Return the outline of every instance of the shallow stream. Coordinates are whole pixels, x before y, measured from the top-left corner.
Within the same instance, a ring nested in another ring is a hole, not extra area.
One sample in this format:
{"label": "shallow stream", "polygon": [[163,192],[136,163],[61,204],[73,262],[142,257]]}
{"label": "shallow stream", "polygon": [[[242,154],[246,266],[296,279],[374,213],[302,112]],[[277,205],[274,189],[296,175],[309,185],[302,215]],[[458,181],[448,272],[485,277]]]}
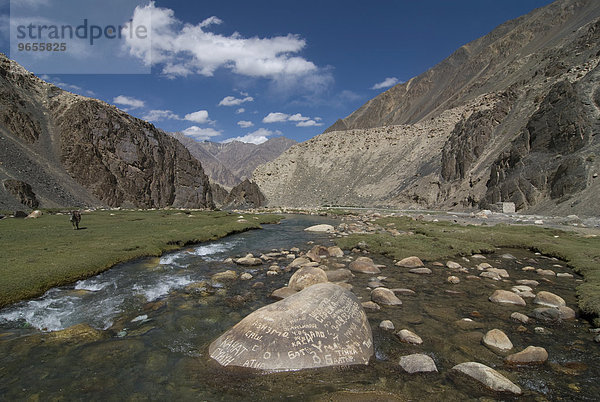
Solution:
{"label": "shallow stream", "polygon": [[[262,266],[243,268],[222,261],[230,256],[256,255],[298,247],[305,252],[313,246],[306,243],[332,245],[329,236],[303,232],[304,228],[319,223],[333,223],[325,217],[291,216],[278,225],[265,225],[264,229],[243,233],[168,254],[160,258],[150,258],[120,265],[95,277],[64,287],[52,289],[41,298],[16,304],[0,311],[0,400],[48,399],[135,400],[257,400],[294,399],[352,400],[346,392],[353,392],[356,400],[373,399],[464,400],[498,396],[452,375],[450,370],[455,364],[475,360],[496,369],[523,389],[525,399],[597,400],[600,390],[600,354],[585,320],[550,323],[533,321],[524,325],[509,319],[513,310],[528,314],[534,308],[529,298],[527,307],[506,307],[489,302],[488,298],[496,288],[510,290],[516,279],[536,279],[541,283],[534,291],[547,290],[562,296],[570,307],[576,308],[575,289],[577,278],[542,277],[536,273],[521,271],[525,264],[561,272],[570,272],[564,263],[522,250],[499,250],[485,260],[458,261],[478,275],[474,267],[483,261],[510,272],[510,282],[473,279],[427,263],[432,275],[416,275],[396,266],[386,257],[371,256],[378,264],[385,264],[382,283],[389,288],[408,288],[415,291],[415,295],[400,295],[404,305],[367,312],[373,331],[376,352],[368,366],[308,370],[299,372],[267,374],[221,367],[208,357],[208,347],[211,342],[249,313],[271,302],[269,293],[286,284],[291,274],[267,275],[267,269],[274,262],[283,268],[290,260],[283,255]],[[545,347],[551,357],[541,366],[514,368],[503,365],[503,355],[495,354],[480,343],[483,333],[494,328],[502,329],[514,343],[513,353],[531,345]],[[426,353],[435,360],[439,373],[408,375],[397,364],[400,357],[412,353]],[[401,343],[393,333],[379,328],[379,322],[390,319],[398,330],[407,328],[420,335],[424,343],[418,346]],[[252,280],[209,285],[211,275],[230,269],[253,274]],[[85,323],[100,331],[85,335],[57,337],[51,332]],[[364,301],[370,300],[367,285],[372,276],[357,273],[351,282],[357,295]],[[461,283],[453,285],[445,280],[450,275],[460,276]],[[511,253],[516,259],[502,258],[504,253]],[[347,256],[334,261],[346,263]]]}

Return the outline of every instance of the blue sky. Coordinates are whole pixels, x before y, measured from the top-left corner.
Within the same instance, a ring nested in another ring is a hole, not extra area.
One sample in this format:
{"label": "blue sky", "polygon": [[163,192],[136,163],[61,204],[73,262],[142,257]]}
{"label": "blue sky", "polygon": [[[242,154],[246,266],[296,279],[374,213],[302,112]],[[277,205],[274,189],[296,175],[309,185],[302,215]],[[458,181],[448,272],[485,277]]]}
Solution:
{"label": "blue sky", "polygon": [[[283,135],[302,142],[316,135],[395,83],[405,81],[435,65],[462,45],[487,33],[501,23],[548,4],[550,0],[374,1],[237,1],[223,0],[218,2],[179,0],[150,2],[135,0],[120,0],[109,6],[112,0],[96,1],[77,0],[77,4],[85,6],[84,12],[71,7],[74,0],[15,0],[19,5],[30,7],[32,12],[13,9],[13,15],[42,15],[48,19],[64,19],[69,10],[74,22],[86,18],[104,24],[114,20],[152,26],[152,42],[131,40],[122,42],[120,51],[105,47],[100,39],[84,61],[100,69],[110,65],[136,73],[135,64],[150,74],[61,74],[44,71],[51,61],[24,59],[25,68],[71,92],[94,97],[115,105],[137,117],[147,119],[166,131],[181,131],[199,140],[225,141],[234,138],[257,143],[273,136]],[[9,1],[0,0],[0,51],[9,54],[9,47]],[[82,72],[85,68],[69,61],[61,71]]]}

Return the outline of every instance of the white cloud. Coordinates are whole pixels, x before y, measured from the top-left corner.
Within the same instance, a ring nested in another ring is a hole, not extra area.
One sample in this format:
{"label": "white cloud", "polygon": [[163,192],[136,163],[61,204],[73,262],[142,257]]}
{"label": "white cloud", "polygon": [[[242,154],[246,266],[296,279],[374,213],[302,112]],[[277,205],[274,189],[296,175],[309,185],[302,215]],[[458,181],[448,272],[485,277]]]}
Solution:
{"label": "white cloud", "polygon": [[263,123],[270,123],[293,122],[297,122],[296,126],[299,127],[322,126],[322,123],[318,123],[318,121],[323,120],[319,117],[312,118],[304,116],[299,113],[291,115],[285,113],[277,112],[272,112],[263,118]]}
{"label": "white cloud", "polygon": [[318,126],[322,126],[322,123],[318,123],[317,121],[310,119],[312,120],[301,121],[296,124],[297,127],[307,127]]}
{"label": "white cloud", "polygon": [[144,107],[145,103],[144,101],[136,99],[135,98],[122,95],[119,95],[113,99],[113,103],[121,105],[129,106],[132,110],[133,109]]}
{"label": "white cloud", "polygon": [[374,85],[371,89],[377,90],[378,89],[386,88],[391,87],[395,85],[399,82],[398,78],[394,77],[388,77],[383,81]]}
{"label": "white cloud", "polygon": [[282,135],[281,131],[278,130],[272,131],[264,128],[260,128],[255,131],[247,134],[248,135],[228,139],[222,142],[226,143],[234,141],[238,141],[247,143],[258,144],[256,145],[263,143],[267,141],[269,136],[276,135]]}
{"label": "white cloud", "polygon": [[154,121],[154,122],[168,119],[169,120],[181,120],[181,117],[170,110],[151,110],[145,114],[142,118],[143,119],[150,122]]}
{"label": "white cloud", "polygon": [[245,108],[240,108],[236,110],[236,114],[241,114],[245,112]]}
{"label": "white cloud", "polygon": [[263,123],[272,123],[283,122],[287,121],[290,116],[290,115],[284,113],[276,112],[272,112],[262,119]]}
{"label": "white cloud", "polygon": [[191,113],[185,115],[184,119],[190,121],[201,124],[211,124],[215,122],[211,120],[210,121],[208,112],[205,110],[201,110]]}
{"label": "white cloud", "polygon": [[306,41],[299,36],[291,33],[284,36],[262,37],[243,37],[238,31],[231,34],[214,33],[209,30],[223,21],[213,16],[196,25],[184,23],[176,18],[173,9],[157,7],[153,1],[144,6],[137,6],[133,13],[131,25],[151,27],[149,38],[139,38],[135,35],[129,35],[126,28],[123,34],[126,39],[125,50],[149,66],[161,65],[163,74],[170,76],[187,76],[193,74],[213,76],[217,69],[226,69],[243,76],[270,79],[278,86],[288,87],[300,86],[309,89],[332,83],[331,74],[318,67],[312,62],[298,55],[306,46]]}
{"label": "white cloud", "polygon": [[250,96],[247,96],[243,98],[236,98],[232,96],[226,96],[225,98],[220,101],[218,105],[221,106],[237,106],[242,104],[242,103],[255,101],[254,100],[254,98]]}
{"label": "white cloud", "polygon": [[241,120],[243,121],[238,121],[237,124],[242,128],[246,128],[253,127],[254,125],[251,121],[247,121]]}
{"label": "white cloud", "polygon": [[292,115],[288,118],[289,121],[298,122],[310,120],[310,118],[308,117],[302,116],[300,113]]}
{"label": "white cloud", "polygon": [[185,135],[200,141],[207,140],[213,137],[221,135],[221,131],[210,128],[201,128],[197,126],[190,126],[181,132]]}

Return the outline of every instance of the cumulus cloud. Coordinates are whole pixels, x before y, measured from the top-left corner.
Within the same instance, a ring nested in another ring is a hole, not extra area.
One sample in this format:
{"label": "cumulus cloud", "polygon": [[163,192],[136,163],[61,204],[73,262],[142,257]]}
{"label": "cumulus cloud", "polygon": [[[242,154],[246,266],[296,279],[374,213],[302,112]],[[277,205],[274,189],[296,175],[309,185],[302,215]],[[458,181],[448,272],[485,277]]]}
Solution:
{"label": "cumulus cloud", "polygon": [[253,127],[254,125],[251,121],[247,121],[241,120],[243,121],[238,121],[237,124],[242,128],[246,128]]}
{"label": "cumulus cloud", "polygon": [[263,143],[267,141],[269,136],[276,135],[282,135],[281,131],[278,130],[272,131],[264,128],[260,128],[255,131],[247,134],[248,135],[228,139],[222,142],[226,143],[234,141],[238,141],[247,143],[258,144],[256,145]]}
{"label": "cumulus cloud", "polygon": [[213,137],[221,135],[221,131],[210,128],[203,128],[196,126],[191,126],[182,131],[183,134],[196,140],[202,141],[211,139]]}
{"label": "cumulus cloud", "polygon": [[377,90],[378,89],[386,88],[391,87],[395,85],[399,82],[398,78],[394,77],[388,77],[383,81],[375,84],[371,89]]}
{"label": "cumulus cloud", "polygon": [[145,65],[162,67],[162,73],[171,76],[185,76],[196,74],[212,77],[217,69],[226,69],[243,76],[270,79],[278,85],[290,85],[290,82],[303,82],[304,86],[320,85],[319,82],[329,82],[330,76],[312,62],[298,55],[306,46],[306,41],[298,35],[290,34],[284,36],[262,37],[251,37],[247,38],[236,32],[229,35],[211,32],[211,28],[224,22],[216,16],[208,18],[198,24],[186,24],[176,18],[173,9],[157,7],[153,1],[144,6],[137,6],[133,13],[131,25],[151,27],[148,39],[130,35],[124,27],[125,48],[127,52],[143,61]]}
{"label": "cumulus cloud", "polygon": [[130,109],[134,109],[143,107],[145,106],[145,102],[132,97],[121,95],[119,95],[113,99],[113,103],[120,105],[128,106]]}
{"label": "cumulus cloud", "polygon": [[195,112],[184,115],[184,119],[190,121],[201,124],[210,124],[214,123],[213,121],[209,119],[209,115],[207,111],[205,110],[200,110]]}
{"label": "cumulus cloud", "polygon": [[277,112],[272,112],[262,119],[263,123],[272,123],[283,122],[287,121],[290,116],[288,114]]}
{"label": "cumulus cloud", "polygon": [[240,108],[236,110],[236,114],[241,114],[245,112],[245,108]]}
{"label": "cumulus cloud", "polygon": [[322,119],[319,117],[312,118],[304,116],[299,113],[291,115],[285,113],[277,112],[272,112],[263,118],[263,123],[272,123],[293,122],[297,122],[296,126],[300,127],[321,126],[323,124],[318,122]]}
{"label": "cumulus cloud", "polygon": [[254,100],[254,98],[250,96],[247,96],[243,98],[236,98],[233,96],[226,96],[225,98],[220,101],[218,105],[221,106],[237,106],[242,104],[242,103],[255,101]]}
{"label": "cumulus cloud", "polygon": [[181,120],[180,116],[170,110],[151,110],[141,117],[143,119],[150,122],[155,122],[163,120]]}

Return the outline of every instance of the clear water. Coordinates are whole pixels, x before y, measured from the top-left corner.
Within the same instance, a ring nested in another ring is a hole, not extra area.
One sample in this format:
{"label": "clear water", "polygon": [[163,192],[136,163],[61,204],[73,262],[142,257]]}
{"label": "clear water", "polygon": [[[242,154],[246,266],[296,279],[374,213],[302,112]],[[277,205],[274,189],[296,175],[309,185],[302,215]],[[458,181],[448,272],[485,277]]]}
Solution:
{"label": "clear water", "polygon": [[[145,400],[199,399],[204,400],[306,400],[353,399],[343,392],[353,392],[354,400],[416,399],[421,400],[466,400],[489,396],[499,397],[450,374],[451,367],[463,361],[478,361],[495,368],[518,384],[524,391],[524,399],[595,400],[600,392],[600,365],[598,350],[585,320],[555,324],[535,323],[525,325],[527,332],[518,332],[519,325],[508,318],[513,311],[528,312],[534,308],[529,300],[527,308],[504,307],[488,302],[487,298],[497,288],[510,289],[510,284],[486,280],[470,280],[462,273],[459,285],[447,284],[447,269],[427,265],[435,272],[428,276],[415,275],[394,266],[388,258],[374,256],[375,262],[387,265],[381,275],[388,277],[383,282],[388,288],[412,288],[417,294],[413,296],[401,296],[404,305],[367,313],[373,329],[376,353],[369,366],[312,370],[290,373],[266,374],[252,371],[221,368],[207,356],[208,344],[248,314],[271,302],[267,295],[286,283],[292,273],[266,276],[267,263],[261,267],[237,268],[221,261],[230,256],[267,253],[275,249],[310,248],[309,241],[325,245],[332,244],[328,236],[304,232],[305,226],[332,221],[320,217],[292,216],[278,225],[266,225],[264,230],[247,232],[154,258],[122,264],[102,274],[65,287],[52,289],[41,298],[16,304],[0,311],[0,400],[40,399]],[[550,354],[549,362],[538,367],[512,368],[503,365],[503,358],[481,345],[481,335],[491,328],[500,328],[507,333],[518,351],[529,345],[544,346]],[[526,264],[568,273],[565,264],[518,250],[508,250],[519,260],[505,260],[500,257],[506,250],[500,250],[485,261],[499,268],[506,268],[513,279],[539,279],[538,274],[522,272],[520,268]],[[412,353],[425,353],[433,357],[440,373],[408,376],[398,365],[399,357]],[[185,289],[188,285],[208,280],[213,274],[227,269],[250,272],[254,279],[219,285],[203,293]],[[575,293],[576,279],[552,278],[550,283],[542,281],[537,290],[549,290],[562,296],[572,308],[576,305]],[[101,330],[101,339],[54,339],[51,332],[83,323]],[[382,319],[391,319],[398,329],[409,328],[423,337],[424,345],[415,346],[400,343],[394,334],[377,328]],[[357,274],[352,283],[356,294],[364,300],[369,300],[369,275]],[[461,329],[456,322],[464,318],[475,320],[474,328]],[[546,335],[534,332],[536,326],[546,327]],[[474,267],[478,261],[474,260],[463,265]],[[283,267],[288,260],[274,261]]]}

